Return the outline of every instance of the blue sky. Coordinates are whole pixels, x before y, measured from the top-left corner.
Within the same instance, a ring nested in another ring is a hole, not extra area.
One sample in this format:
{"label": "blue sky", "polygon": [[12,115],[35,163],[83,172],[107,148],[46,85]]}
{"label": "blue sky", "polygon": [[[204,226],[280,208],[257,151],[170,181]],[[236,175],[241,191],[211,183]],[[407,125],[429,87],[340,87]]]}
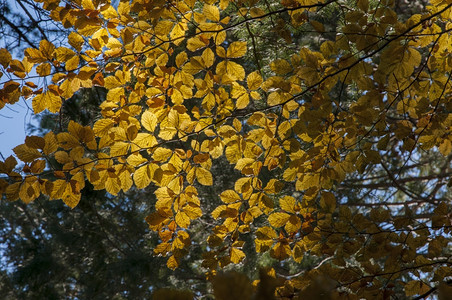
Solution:
{"label": "blue sky", "polygon": [[[13,154],[12,148],[24,142],[27,125],[32,119],[31,111],[27,107],[25,101],[22,99],[14,105],[7,105],[0,110],[0,152],[3,156],[5,158]],[[18,6],[11,0],[7,0],[14,12]],[[2,38],[0,41],[0,48],[4,47],[4,44],[8,42],[8,40]],[[0,79],[0,84],[7,80],[5,76]]]}
{"label": "blue sky", "polygon": [[[0,110],[0,153],[6,158],[14,153],[13,152],[12,149],[16,146],[23,143],[26,135],[26,130],[30,122],[36,123],[33,118],[32,112],[26,105],[25,100],[22,100],[13,105],[7,105]],[[31,105],[31,101],[27,104]]]}

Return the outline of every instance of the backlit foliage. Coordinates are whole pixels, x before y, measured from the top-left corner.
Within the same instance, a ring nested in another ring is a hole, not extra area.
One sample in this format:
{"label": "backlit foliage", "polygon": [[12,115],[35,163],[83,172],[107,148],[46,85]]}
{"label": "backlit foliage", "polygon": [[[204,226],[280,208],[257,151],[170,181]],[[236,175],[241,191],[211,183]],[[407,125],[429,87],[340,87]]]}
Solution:
{"label": "backlit foliage", "polygon": [[[450,244],[452,208],[442,174],[448,172],[452,147],[452,34],[452,0],[433,0],[419,15],[399,16],[394,9],[394,1],[298,0],[267,1],[191,0],[121,0],[115,7],[107,0],[38,0],[53,19],[71,30],[66,45],[58,47],[43,39],[38,48],[25,49],[23,60],[14,59],[6,49],[0,49],[0,105],[13,104],[22,97],[29,100],[35,114],[47,111],[58,114],[65,100],[93,86],[107,90],[106,98],[100,106],[101,117],[85,127],[71,120],[65,132],[26,137],[25,143],[14,148],[15,157],[9,157],[0,163],[0,190],[9,201],[19,200],[29,203],[42,195],[51,200],[60,199],[70,207],[76,207],[86,182],[113,195],[135,188],[157,187],[155,209],[146,219],[151,230],[158,232],[161,242],[154,250],[154,254],[168,257],[166,265],[174,270],[190,251],[190,224],[209,214],[216,223],[211,229],[203,264],[210,279],[220,268],[245,261],[244,236],[253,236],[255,250],[282,261],[291,259],[299,264],[307,254],[325,259],[312,270],[284,277],[275,291],[278,298],[291,297],[326,279],[332,297],[344,299],[372,298],[382,294],[385,299],[396,293],[414,296],[433,292],[451,275],[452,255]],[[214,163],[225,158],[241,176],[219,195],[222,204],[207,212],[198,190],[215,184]],[[385,185],[395,193],[380,202],[367,198],[352,203],[351,197],[341,193],[342,188],[378,190]],[[441,181],[435,191],[413,194],[404,184],[412,176]],[[286,47],[269,60],[258,47],[265,35]],[[412,164],[426,153],[437,153],[446,163],[443,168]],[[339,16],[336,25],[321,21],[326,10]],[[402,169],[409,166],[412,173],[402,173]]]}

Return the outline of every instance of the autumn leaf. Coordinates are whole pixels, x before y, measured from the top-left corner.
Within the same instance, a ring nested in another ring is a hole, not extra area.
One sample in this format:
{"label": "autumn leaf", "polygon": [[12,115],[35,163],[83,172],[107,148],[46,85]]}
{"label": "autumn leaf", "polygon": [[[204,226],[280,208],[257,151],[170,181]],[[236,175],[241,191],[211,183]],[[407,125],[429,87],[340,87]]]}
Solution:
{"label": "autumn leaf", "polygon": [[281,212],[278,212],[271,214],[268,218],[269,223],[274,227],[277,228],[284,226],[289,219],[290,217],[290,215],[286,213]]}
{"label": "autumn leaf", "polygon": [[213,184],[213,179],[212,175],[210,171],[203,168],[196,168],[196,177],[199,183],[203,185],[209,186]]}

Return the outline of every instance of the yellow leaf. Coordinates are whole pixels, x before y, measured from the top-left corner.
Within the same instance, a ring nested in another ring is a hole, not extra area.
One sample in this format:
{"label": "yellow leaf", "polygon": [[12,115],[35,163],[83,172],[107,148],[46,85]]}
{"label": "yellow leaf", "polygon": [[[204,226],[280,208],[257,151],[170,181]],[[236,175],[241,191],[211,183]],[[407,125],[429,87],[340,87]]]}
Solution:
{"label": "yellow leaf", "polygon": [[196,177],[199,183],[206,186],[209,186],[213,184],[213,180],[212,175],[210,171],[203,168],[196,168]]}
{"label": "yellow leaf", "polygon": [[294,260],[298,263],[300,263],[302,260],[305,252],[304,247],[301,241],[299,242],[297,242],[295,246],[293,248],[293,253],[292,253]]}
{"label": "yellow leaf", "polygon": [[34,113],[36,114],[46,109],[52,113],[58,113],[61,106],[61,97],[51,90],[49,90],[44,93],[36,95],[33,99],[32,101],[32,105]]}
{"label": "yellow leaf", "polygon": [[55,51],[56,59],[61,62],[67,62],[67,61],[77,55],[76,54],[73,50],[65,47],[58,47]]}
{"label": "yellow leaf", "polygon": [[230,44],[227,51],[227,57],[230,58],[237,58],[241,57],[245,55],[247,50],[247,42],[244,42],[238,41]]}
{"label": "yellow leaf", "polygon": [[95,8],[93,2],[90,0],[82,0],[81,3],[83,8],[87,10],[94,10]]}
{"label": "yellow leaf", "polygon": [[301,225],[301,221],[299,217],[295,215],[291,215],[288,221],[285,226],[285,228],[286,232],[290,234],[294,233],[300,229]]}
{"label": "yellow leaf", "polygon": [[223,202],[227,204],[242,200],[241,199],[240,197],[235,191],[231,190],[226,190],[220,194],[220,197]]}
{"label": "yellow leaf", "polygon": [[290,215],[286,213],[281,212],[278,212],[271,214],[268,218],[269,223],[274,227],[277,228],[284,226],[289,219],[290,217]]}
{"label": "yellow leaf", "polygon": [[191,244],[189,235],[186,231],[180,230],[177,233],[177,237],[175,238],[173,243],[172,245],[172,249],[181,249],[185,248]]}
{"label": "yellow leaf", "polygon": [[113,195],[117,195],[121,189],[121,183],[118,177],[112,177],[108,176],[106,179],[105,184],[105,190],[109,193]]}
{"label": "yellow leaf", "polygon": [[42,157],[41,153],[37,150],[29,147],[25,144],[21,144],[23,145],[19,145],[14,148],[13,149],[14,152],[20,160],[27,163],[31,162],[37,158],[38,158]]}
{"label": "yellow leaf", "polygon": [[157,116],[153,113],[147,110],[142,115],[141,119],[141,123],[145,129],[149,131],[150,132],[154,132],[156,126],[158,121]]}
{"label": "yellow leaf", "polygon": [[169,157],[173,154],[173,150],[167,148],[159,147],[157,148],[156,148],[152,156],[155,161],[162,162],[167,161]]}
{"label": "yellow leaf", "polygon": [[406,296],[413,296],[419,294],[423,294],[429,291],[430,289],[428,285],[421,281],[413,280],[411,281],[409,281],[405,286],[405,292]]}
{"label": "yellow leaf", "polygon": [[55,46],[50,42],[46,40],[41,40],[40,44],[39,49],[43,56],[44,57],[49,60],[50,60],[53,58],[53,54],[55,49]]}
{"label": "yellow leaf", "polygon": [[181,211],[180,211],[176,214],[175,219],[176,223],[181,227],[184,228],[188,228],[188,227],[190,224],[190,219],[186,213]]}
{"label": "yellow leaf", "polygon": [[252,18],[257,18],[262,16],[265,15],[265,11],[260,8],[256,7],[254,7],[250,9],[250,14]]}
{"label": "yellow leaf", "polygon": [[255,159],[251,158],[242,158],[238,160],[236,164],[235,169],[240,170],[241,170],[246,167],[251,167],[249,166],[255,162]]}
{"label": "yellow leaf", "polygon": [[333,194],[329,192],[322,192],[321,198],[320,201],[320,207],[326,211],[327,212],[332,213],[335,211],[336,207],[336,200]]}
{"label": "yellow leaf", "polygon": [[27,136],[25,139],[25,144],[29,147],[35,149],[44,149],[45,145],[45,139],[41,137],[37,136]]}
{"label": "yellow leaf", "polygon": [[274,91],[276,92],[271,92],[268,97],[267,100],[268,105],[272,106],[277,105],[283,103],[289,99],[290,95],[290,94],[279,91]]}
{"label": "yellow leaf", "polygon": [[109,130],[113,127],[114,123],[114,121],[110,119],[101,119],[97,121],[96,122],[93,127],[93,130],[96,136],[100,137],[107,136],[109,132]]}
{"label": "yellow leaf", "polygon": [[178,45],[184,40],[185,32],[188,28],[186,24],[184,23],[176,23],[171,32],[170,35],[172,42],[176,45]]}
{"label": "yellow leaf", "polygon": [[162,20],[157,23],[155,27],[155,34],[162,37],[167,36],[171,31],[174,25],[174,22],[169,20]]}
{"label": "yellow leaf", "polygon": [[79,56],[74,56],[68,60],[65,65],[65,69],[68,71],[72,71],[78,68],[79,64]]}
{"label": "yellow leaf", "polygon": [[173,254],[172,256],[170,256],[167,262],[167,267],[173,270],[175,270],[179,265],[178,261],[177,260]]}
{"label": "yellow leaf", "polygon": [[21,184],[19,192],[19,197],[23,202],[27,204],[29,203],[38,197],[40,193],[39,186],[37,181],[34,183],[27,180]]}
{"label": "yellow leaf", "polygon": [[243,80],[245,77],[245,72],[244,68],[240,65],[234,62],[230,61],[222,61],[217,65],[216,70],[217,75],[227,75],[230,79],[235,80]]}
{"label": "yellow leaf", "polygon": [[101,8],[101,12],[104,18],[108,20],[109,19],[117,18],[118,16],[118,15],[116,11],[113,6],[109,5],[102,5]]}
{"label": "yellow leaf", "polygon": [[137,188],[141,189],[147,187],[150,183],[152,179],[153,175],[153,171],[149,165],[146,165],[139,168],[134,172],[133,179]]}
{"label": "yellow leaf", "polygon": [[71,184],[67,183],[66,188],[62,197],[63,202],[67,205],[72,208],[76,207],[80,201],[81,197],[81,193],[80,192],[76,193],[75,194],[71,187]]}
{"label": "yellow leaf", "polygon": [[270,64],[271,69],[277,74],[280,75],[284,75],[290,73],[292,70],[290,63],[283,59],[277,59]]}
{"label": "yellow leaf", "polygon": [[280,206],[282,210],[292,213],[295,213],[296,200],[291,196],[286,196],[280,199]]}
{"label": "yellow leaf", "polygon": [[311,20],[310,23],[317,32],[322,33],[325,31],[324,25],[321,23],[317,21]]}
{"label": "yellow leaf", "polygon": [[280,242],[279,242],[271,249],[270,254],[272,257],[281,260],[283,260],[291,256],[291,250],[289,245],[288,244],[284,244]]}
{"label": "yellow leaf", "polygon": [[6,69],[9,65],[9,64],[12,59],[12,57],[10,53],[4,48],[0,48],[0,65],[1,65]]}
{"label": "yellow leaf", "polygon": [[117,141],[110,147],[110,155],[113,157],[126,155],[128,152],[130,145],[129,143]]}
{"label": "yellow leaf", "polygon": [[43,77],[47,76],[51,74],[51,65],[48,63],[42,63],[36,67],[36,71],[39,75]]}
{"label": "yellow leaf", "polygon": [[205,69],[206,68],[208,68],[212,66],[215,60],[215,56],[213,52],[210,48],[208,48],[204,50],[201,56],[203,60]]}
{"label": "yellow leaf", "polygon": [[177,54],[175,61],[176,62],[176,66],[179,68],[188,61],[188,56],[186,52],[180,52],[182,53]]}
{"label": "yellow leaf", "polygon": [[192,204],[191,204],[184,206],[184,211],[190,219],[194,220],[202,216],[203,215],[202,211],[200,207]]}
{"label": "yellow leaf", "polygon": [[86,80],[90,79],[90,78],[98,69],[95,67],[83,66],[79,71],[78,78],[81,80]]}
{"label": "yellow leaf", "polygon": [[299,190],[305,190],[312,187],[318,187],[320,183],[320,175],[317,173],[313,174],[306,174],[302,177],[297,180],[296,185],[296,189]]}
{"label": "yellow leaf", "polygon": [[450,140],[448,139],[444,139],[438,148],[442,155],[447,156],[452,150],[452,144]]}
{"label": "yellow leaf", "polygon": [[267,184],[265,188],[264,189],[265,192],[271,194],[275,194],[279,193],[282,189],[284,185],[281,181],[275,179],[271,179]]}
{"label": "yellow leaf", "polygon": [[45,155],[48,155],[54,152],[58,149],[58,144],[55,135],[52,131],[50,131],[44,136],[45,144],[43,151]]}
{"label": "yellow leaf", "polygon": [[187,49],[193,52],[197,51],[197,50],[207,46],[206,42],[203,41],[197,36],[189,39],[188,38],[187,45]]}
{"label": "yellow leaf", "polygon": [[[34,48],[27,48],[24,53],[27,58],[28,58],[29,62],[36,63],[41,63],[46,61],[47,60],[39,50]],[[12,63],[13,61],[9,62]]]}
{"label": "yellow leaf", "polygon": [[238,248],[232,247],[230,251],[231,262],[235,263],[236,264],[240,263],[245,257],[246,256],[244,252]]}
{"label": "yellow leaf", "polygon": [[19,199],[19,191],[21,184],[21,182],[17,182],[7,186],[5,192],[6,196],[9,201],[14,201],[18,199]]}
{"label": "yellow leaf", "polygon": [[163,139],[166,140],[171,140],[177,132],[177,130],[175,127],[169,126],[163,126],[165,127],[160,127],[159,135],[158,136]]}
{"label": "yellow leaf", "polygon": [[68,41],[70,45],[80,52],[84,43],[84,41],[83,37],[79,34],[73,31],[69,34],[68,39]]}
{"label": "yellow leaf", "polygon": [[214,219],[217,219],[223,215],[227,208],[227,206],[225,205],[222,205],[218,206],[213,210],[211,214]]}
{"label": "yellow leaf", "polygon": [[254,71],[247,76],[247,84],[249,89],[252,90],[257,90],[261,85],[263,81],[258,71]]}
{"label": "yellow leaf", "polygon": [[218,7],[212,5],[206,4],[205,4],[203,9],[203,13],[206,18],[212,21],[219,22],[220,20],[220,13]]}

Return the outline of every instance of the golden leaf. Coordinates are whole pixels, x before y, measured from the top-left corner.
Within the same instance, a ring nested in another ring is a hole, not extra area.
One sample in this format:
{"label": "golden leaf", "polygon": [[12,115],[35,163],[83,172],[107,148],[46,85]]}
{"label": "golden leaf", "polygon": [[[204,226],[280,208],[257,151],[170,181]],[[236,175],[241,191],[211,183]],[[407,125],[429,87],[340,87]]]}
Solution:
{"label": "golden leaf", "polygon": [[430,289],[430,287],[422,281],[413,280],[406,283],[405,288],[405,292],[406,296],[413,296],[419,294],[423,294],[429,291]]}
{"label": "golden leaf", "polygon": [[139,168],[134,172],[133,179],[135,183],[136,187],[141,189],[147,187],[150,183],[152,179],[154,173],[152,168],[148,165],[145,165]]}
{"label": "golden leaf", "polygon": [[78,68],[79,64],[79,56],[74,56],[68,60],[65,65],[65,69],[68,71],[72,71]]}
{"label": "golden leaf", "polygon": [[290,73],[292,70],[292,66],[286,60],[282,59],[278,59],[274,61],[273,61],[270,66],[273,71],[277,74],[280,75],[284,75]]}
{"label": "golden leaf", "polygon": [[222,61],[217,65],[216,69],[216,73],[221,76],[223,75],[227,75],[230,79],[235,80],[243,80],[245,77],[245,72],[244,68],[240,65],[234,62],[230,61]]}
{"label": "golden leaf", "polygon": [[170,256],[167,262],[167,267],[170,269],[174,270],[179,266],[179,262],[178,261],[173,254],[172,256]]}
{"label": "golden leaf", "polygon": [[48,63],[42,63],[36,67],[36,71],[38,74],[39,75],[43,77],[47,76],[51,74],[51,65]]}
{"label": "golden leaf", "polygon": [[291,256],[291,250],[289,245],[288,244],[284,244],[280,242],[279,242],[271,249],[270,254],[273,258],[275,258],[279,260],[283,260]]}
{"label": "golden leaf", "polygon": [[186,213],[182,211],[180,211],[176,214],[175,219],[176,223],[181,227],[184,228],[188,228],[188,227],[190,224],[190,219]]}
{"label": "golden leaf", "polygon": [[332,213],[335,211],[336,207],[336,200],[334,196],[331,192],[322,192],[321,198],[320,201],[320,207],[326,211],[327,212]]}
{"label": "golden leaf", "polygon": [[263,81],[261,76],[258,71],[254,71],[247,76],[247,84],[249,89],[252,90],[257,90],[261,85]]}
{"label": "golden leaf", "polygon": [[173,152],[173,150],[171,149],[161,147],[157,147],[159,148],[156,148],[152,156],[155,161],[162,162],[166,161],[172,156]]}
{"label": "golden leaf", "polygon": [[238,248],[232,247],[230,251],[231,262],[232,262],[236,264],[240,263],[246,256],[244,252]]}
{"label": "golden leaf", "polygon": [[21,144],[23,145],[19,145],[14,148],[13,149],[14,153],[16,154],[18,158],[24,162],[30,163],[31,162],[37,158],[38,158],[42,157],[41,153],[37,150],[33,148],[28,147],[26,144]]}
{"label": "golden leaf", "polygon": [[203,9],[203,13],[206,18],[212,21],[219,22],[220,20],[220,13],[218,7],[212,5],[206,4],[205,4]]}
{"label": "golden leaf", "polygon": [[19,199],[19,192],[21,184],[21,182],[17,182],[12,184],[11,184],[6,187],[5,193],[8,200],[9,201],[14,201]]}
{"label": "golden leaf", "polygon": [[237,58],[241,57],[245,55],[247,50],[247,42],[245,42],[237,41],[230,44],[227,50],[227,54],[226,54],[228,58]]}
{"label": "golden leaf", "polygon": [[148,110],[142,114],[141,121],[142,126],[147,130],[151,132],[154,132],[156,126],[158,121],[157,116],[153,113]]}
{"label": "golden leaf", "polygon": [[269,223],[274,227],[277,228],[284,226],[289,219],[290,217],[290,215],[286,213],[281,212],[278,212],[271,214],[268,218]]}
{"label": "golden leaf", "polygon": [[46,59],[51,60],[53,57],[54,49],[55,51],[55,46],[50,42],[46,40],[41,40],[39,47],[39,50]]}
{"label": "golden leaf", "polygon": [[241,199],[240,197],[235,191],[231,190],[226,190],[220,194],[220,197],[223,202],[227,204],[242,200]]}
{"label": "golden leaf", "polygon": [[84,41],[83,37],[79,34],[73,31],[69,34],[68,39],[69,44],[73,47],[78,51],[80,52],[84,43]]}
{"label": "golden leaf", "polygon": [[97,121],[96,122],[93,127],[93,130],[96,136],[102,137],[108,135],[109,131],[113,126],[114,125],[114,121],[110,119],[101,119]]}
{"label": "golden leaf", "polygon": [[35,149],[44,149],[45,145],[45,139],[41,137],[35,136],[27,136],[25,139],[25,144],[29,147]]}
{"label": "golden leaf", "polygon": [[285,196],[279,200],[280,206],[282,210],[292,213],[295,213],[296,200],[291,196]]}
{"label": "golden leaf", "polygon": [[206,68],[208,68],[212,66],[215,60],[215,56],[213,52],[210,48],[208,48],[204,50],[201,56],[203,60],[205,69]]}
{"label": "golden leaf", "polygon": [[48,155],[54,152],[58,149],[58,143],[56,139],[55,134],[51,131],[44,136],[45,144],[44,148],[43,149],[43,153],[46,155]]}
{"label": "golden leaf", "polygon": [[58,47],[55,51],[56,59],[61,62],[67,62],[67,61],[77,55],[76,54],[73,50],[65,47]]}
{"label": "golden leaf", "polygon": [[34,113],[36,114],[46,109],[52,113],[58,113],[62,102],[61,97],[51,90],[49,90],[45,92],[46,93],[36,95],[33,99],[32,101],[32,105]]}
{"label": "golden leaf", "polygon": [[8,50],[4,48],[0,48],[0,65],[1,65],[6,69],[9,65],[9,64],[12,59],[12,57]]}
{"label": "golden leaf", "polygon": [[302,224],[301,225],[301,221],[299,217],[295,215],[291,215],[289,219],[284,228],[285,228],[286,232],[290,234],[293,233],[294,233],[300,229]]}
{"label": "golden leaf", "polygon": [[187,45],[187,49],[193,52],[197,51],[197,50],[207,46],[208,44],[200,39],[198,36],[197,36],[189,39],[188,38]]}
{"label": "golden leaf", "polygon": [[254,7],[250,9],[250,14],[252,18],[257,18],[262,16],[265,15],[265,11],[260,8],[256,7]]}
{"label": "golden leaf", "polygon": [[196,168],[196,177],[199,183],[206,186],[209,186],[213,184],[213,178],[211,173],[209,170],[199,167],[201,168]]}

